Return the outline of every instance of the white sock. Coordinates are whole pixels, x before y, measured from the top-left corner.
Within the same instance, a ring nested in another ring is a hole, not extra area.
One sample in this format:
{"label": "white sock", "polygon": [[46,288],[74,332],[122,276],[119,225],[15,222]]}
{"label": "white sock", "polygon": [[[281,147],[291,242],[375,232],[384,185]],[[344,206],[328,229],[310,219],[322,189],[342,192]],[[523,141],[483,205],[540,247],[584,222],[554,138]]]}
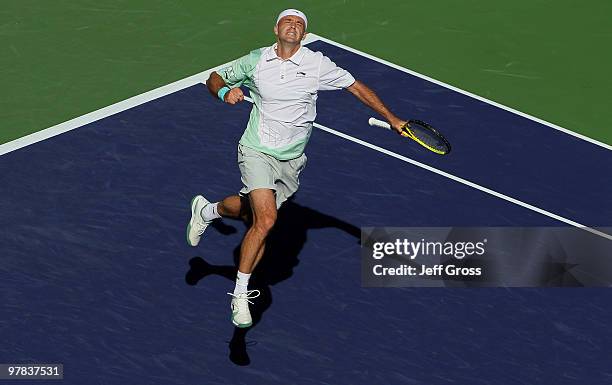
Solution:
{"label": "white sock", "polygon": [[202,207],[201,214],[202,218],[206,221],[211,221],[218,218],[222,218],[221,217],[217,210],[217,206],[219,202],[215,202],[217,203],[213,203],[206,205],[203,209]]}
{"label": "white sock", "polygon": [[247,291],[248,284],[251,274],[246,274],[239,271],[238,270],[234,292],[235,295],[242,293],[246,293]]}

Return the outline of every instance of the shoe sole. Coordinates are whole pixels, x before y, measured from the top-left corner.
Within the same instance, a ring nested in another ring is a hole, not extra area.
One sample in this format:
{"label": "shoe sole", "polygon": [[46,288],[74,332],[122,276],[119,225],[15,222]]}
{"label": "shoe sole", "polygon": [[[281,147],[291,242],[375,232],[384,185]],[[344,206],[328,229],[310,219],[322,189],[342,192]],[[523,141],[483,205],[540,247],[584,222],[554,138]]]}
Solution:
{"label": "shoe sole", "polygon": [[252,322],[247,324],[240,324],[236,322],[235,322],[233,318],[231,318],[232,324],[237,327],[240,328],[247,328],[251,326],[252,326]]}

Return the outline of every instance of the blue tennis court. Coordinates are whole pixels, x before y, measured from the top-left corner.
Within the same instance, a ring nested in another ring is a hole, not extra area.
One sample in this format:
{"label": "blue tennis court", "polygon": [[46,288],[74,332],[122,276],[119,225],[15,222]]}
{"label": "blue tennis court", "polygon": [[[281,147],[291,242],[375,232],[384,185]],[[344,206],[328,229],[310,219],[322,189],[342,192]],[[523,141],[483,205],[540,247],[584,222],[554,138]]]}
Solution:
{"label": "blue tennis court", "polygon": [[[241,222],[226,220],[207,231],[198,248],[190,248],[184,239],[192,195],[200,193],[214,202],[241,188],[235,150],[252,106],[247,102],[230,107],[211,97],[204,85],[196,84],[0,157],[0,247],[3,263],[0,272],[2,302],[0,362],[63,362],[65,384],[604,384],[612,382],[608,347],[612,345],[608,324],[612,311],[608,289],[506,289],[362,288],[360,280],[360,228],[367,226],[565,226],[563,222],[316,128],[306,151],[308,161],[298,194],[282,208],[262,263],[257,267],[250,287],[263,291],[252,308],[256,324],[247,331],[235,329],[230,322],[229,295],[235,275],[234,263],[245,228]],[[371,112],[347,92],[319,93],[317,123],[589,227],[611,226],[612,156],[610,150],[371,59],[320,39],[309,44],[310,49],[321,51],[374,89],[398,115],[428,121],[443,131],[453,145],[453,153],[441,158],[382,129],[367,126]]]}

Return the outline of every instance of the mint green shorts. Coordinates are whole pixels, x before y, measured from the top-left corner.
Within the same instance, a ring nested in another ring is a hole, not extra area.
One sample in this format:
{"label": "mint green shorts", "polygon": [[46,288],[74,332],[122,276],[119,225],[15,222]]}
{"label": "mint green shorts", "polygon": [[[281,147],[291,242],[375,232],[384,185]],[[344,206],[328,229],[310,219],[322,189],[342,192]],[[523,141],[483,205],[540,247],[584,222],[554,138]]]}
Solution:
{"label": "mint green shorts", "polygon": [[299,175],[306,165],[307,157],[303,154],[297,158],[289,160],[279,160],[269,155],[239,144],[238,147],[238,164],[241,174],[241,178],[243,186],[239,194],[244,197],[253,190],[265,188],[270,189],[275,191],[276,202],[277,208],[297,191],[299,186]]}

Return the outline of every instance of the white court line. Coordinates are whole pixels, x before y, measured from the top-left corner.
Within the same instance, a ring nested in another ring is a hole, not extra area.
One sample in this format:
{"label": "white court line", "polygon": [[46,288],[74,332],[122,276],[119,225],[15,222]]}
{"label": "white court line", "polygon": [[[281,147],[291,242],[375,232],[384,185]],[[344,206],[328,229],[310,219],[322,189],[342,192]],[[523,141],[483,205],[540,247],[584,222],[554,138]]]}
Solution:
{"label": "white court line", "polygon": [[318,35],[310,33],[316,37],[314,41],[319,40],[359,55],[420,78],[462,94],[502,109],[562,132],[573,136],[591,143],[612,151],[612,146],[581,134],[538,118],[485,98],[448,84],[414,71],[408,69],[366,53]]}
{"label": "white court line", "polygon": [[[46,129],[0,145],[0,156],[5,154],[74,129],[93,122],[129,109],[205,81],[210,73],[228,64],[228,62],[175,82],[130,98]],[[612,240],[612,235],[607,234],[513,198],[464,179],[377,146],[315,123],[315,127],[338,136],[435,173],[502,199],[571,225],[585,230],[608,239]],[[479,97],[465,92],[411,71],[334,42],[314,34],[310,33],[305,41],[305,45],[314,41],[321,40],[367,57],[403,71],[466,94],[479,99]],[[483,99],[483,101],[496,105],[495,103]],[[245,98],[252,102],[250,98]]]}
{"label": "white court line", "polygon": [[230,62],[223,64],[169,84],[127,99],[56,125],[0,145],[0,156],[5,154],[72,130],[96,121],[113,115],[181,90],[199,83],[205,82],[211,72],[216,70],[230,63]]}
{"label": "white court line", "polygon": [[313,125],[324,131],[390,156],[455,181],[486,193],[509,202],[570,225],[587,231],[602,237],[612,240],[612,235],[602,232],[535,206],[511,197],[465,179],[446,172],[404,156],[362,140],[332,129],[317,123]]}

